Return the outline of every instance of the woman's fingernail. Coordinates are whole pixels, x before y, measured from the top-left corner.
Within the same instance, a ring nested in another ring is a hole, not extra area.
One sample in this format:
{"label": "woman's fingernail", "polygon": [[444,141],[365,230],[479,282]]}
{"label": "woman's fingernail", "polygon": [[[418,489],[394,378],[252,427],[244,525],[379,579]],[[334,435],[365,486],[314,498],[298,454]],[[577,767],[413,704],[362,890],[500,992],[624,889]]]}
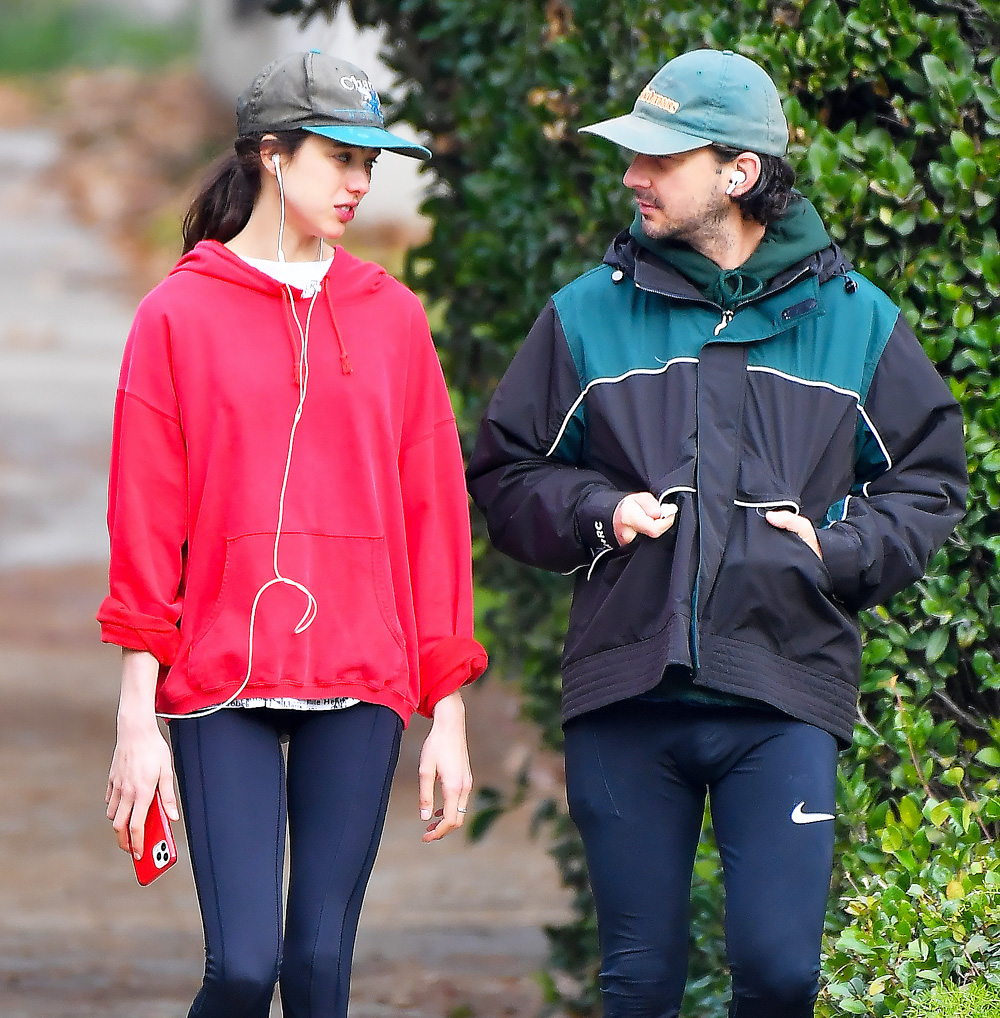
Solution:
{"label": "woman's fingernail", "polygon": [[430,819],[431,815],[431,810],[425,808],[420,810],[420,820],[426,821]]}

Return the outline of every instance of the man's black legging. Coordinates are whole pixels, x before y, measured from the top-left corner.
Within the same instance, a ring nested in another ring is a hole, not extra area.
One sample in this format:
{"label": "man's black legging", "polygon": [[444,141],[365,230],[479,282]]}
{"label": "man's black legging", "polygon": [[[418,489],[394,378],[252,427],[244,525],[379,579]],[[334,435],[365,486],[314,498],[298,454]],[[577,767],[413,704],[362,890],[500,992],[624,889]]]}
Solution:
{"label": "man's black legging", "polygon": [[[305,711],[227,708],[205,718],[173,721],[169,724],[181,802],[206,939],[205,979],[188,1018],[267,1018],[277,980],[285,1018],[346,1018],[352,954],[362,899],[381,836],[402,726],[399,716],[388,708],[362,703],[339,711]],[[284,924],[282,920],[282,881],[286,814],[290,841],[290,875]],[[288,737],[287,766],[279,740]]]}
{"label": "man's black legging", "polygon": [[691,706],[633,699],[586,714],[566,723],[566,768],[570,812],[583,838],[596,903],[603,962],[601,976],[604,1018],[677,1018],[687,972],[691,875],[708,792],[713,823],[722,861],[726,896],[725,930],[733,985],[730,1018],[811,1018],[818,989],[819,955],[832,867],[836,742],[827,732],[784,716],[740,708]]}

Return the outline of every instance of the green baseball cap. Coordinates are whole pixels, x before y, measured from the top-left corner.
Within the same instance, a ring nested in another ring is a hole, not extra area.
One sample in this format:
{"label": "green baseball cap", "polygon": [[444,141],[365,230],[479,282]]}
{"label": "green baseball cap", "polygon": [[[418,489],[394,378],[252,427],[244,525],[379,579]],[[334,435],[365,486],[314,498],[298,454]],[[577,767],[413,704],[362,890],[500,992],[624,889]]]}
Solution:
{"label": "green baseball cap", "polygon": [[767,155],[783,156],[787,150],[788,130],[776,87],[764,70],[752,61],[731,51],[700,49],[683,54],[664,64],[639,95],[631,113],[582,128],[580,132],[596,134],[634,152],[651,155],[674,154],[716,144]]}
{"label": "green baseball cap", "polygon": [[312,50],[288,55],[274,61],[264,68],[237,99],[237,132],[240,137],[252,134],[301,129],[350,145],[384,149],[420,159],[427,159],[432,155],[428,149],[386,130],[378,94],[365,72],[355,65]]}

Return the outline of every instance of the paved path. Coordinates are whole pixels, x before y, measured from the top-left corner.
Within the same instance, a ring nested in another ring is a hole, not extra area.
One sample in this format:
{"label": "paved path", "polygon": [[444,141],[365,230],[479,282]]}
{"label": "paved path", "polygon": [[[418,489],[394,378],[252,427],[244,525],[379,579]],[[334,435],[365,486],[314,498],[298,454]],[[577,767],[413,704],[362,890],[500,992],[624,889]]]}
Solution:
{"label": "paved path", "polygon": [[72,222],[48,175],[59,149],[55,137],[43,130],[0,131],[5,166],[0,179],[0,568],[75,561],[100,561],[106,553],[103,513],[109,409],[113,404],[117,362],[130,320],[130,307],[115,288],[123,283],[122,268],[106,242]]}
{"label": "paved path", "polygon": [[[198,983],[202,940],[186,859],[171,874],[144,891],[135,886],[128,860],[114,849],[101,809],[113,736],[118,653],[97,643],[92,614],[101,595],[106,544],[103,519],[109,426],[118,362],[134,305],[115,251],[92,231],[73,223],[48,177],[59,143],[44,127],[0,132],[6,171],[0,179],[0,804],[0,1013],[6,1018],[150,1018],[182,1015]],[[358,947],[352,1018],[445,1018],[450,1015],[532,1014],[538,998],[530,975],[545,954],[540,925],[563,916],[566,903],[542,845],[528,839],[526,815],[508,817],[484,843],[471,847],[455,836],[436,847],[421,845],[415,811],[415,766],[423,725],[416,721],[406,736],[383,845],[366,901]],[[469,693],[474,765],[480,782],[501,781],[530,738],[515,721],[512,698],[495,681]]]}

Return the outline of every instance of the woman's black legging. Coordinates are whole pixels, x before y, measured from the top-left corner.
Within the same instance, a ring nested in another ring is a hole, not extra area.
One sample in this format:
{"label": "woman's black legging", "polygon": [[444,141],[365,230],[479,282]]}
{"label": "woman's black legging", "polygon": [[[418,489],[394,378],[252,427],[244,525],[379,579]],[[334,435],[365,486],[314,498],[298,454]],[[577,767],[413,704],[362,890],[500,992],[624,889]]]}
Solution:
{"label": "woman's black legging", "polygon": [[[267,1018],[277,981],[285,1018],[346,1018],[352,956],[360,908],[381,835],[402,727],[400,719],[390,708],[362,703],[342,710],[314,711],[227,708],[205,718],[173,721],[169,724],[180,797],[206,940],[205,978],[188,1018]],[[286,815],[290,841],[290,877],[283,923],[282,884]],[[280,741],[288,736],[287,762]]]}
{"label": "woman's black legging", "polygon": [[820,946],[832,869],[836,744],[831,734],[788,717],[750,709],[692,706],[635,699],[590,712],[566,723],[567,786],[571,814],[582,834],[596,903],[603,962],[601,977],[604,1018],[676,1018],[684,991],[688,956],[690,885],[707,792],[722,863],[726,897],[725,931],[733,985],[732,1018],[810,1018],[818,990]]}

